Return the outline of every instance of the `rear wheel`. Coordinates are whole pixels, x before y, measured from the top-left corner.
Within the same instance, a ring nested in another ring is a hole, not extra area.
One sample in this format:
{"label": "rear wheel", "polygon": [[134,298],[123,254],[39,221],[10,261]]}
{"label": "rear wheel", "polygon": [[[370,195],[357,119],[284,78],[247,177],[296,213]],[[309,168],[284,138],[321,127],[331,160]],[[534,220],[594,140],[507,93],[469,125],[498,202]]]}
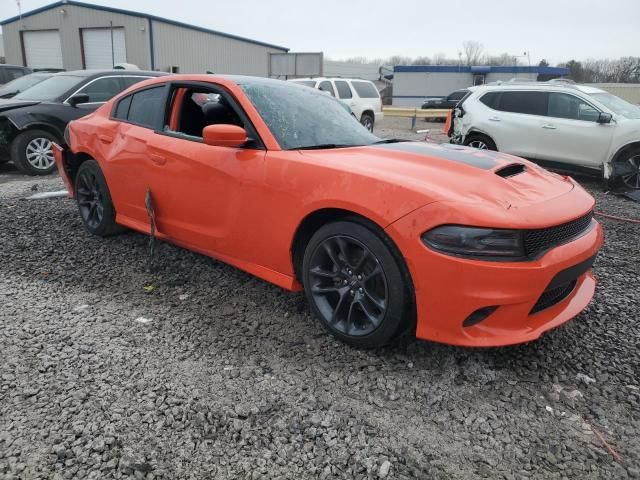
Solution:
{"label": "rear wheel", "polygon": [[307,297],[314,312],[324,327],[337,338],[351,345],[366,348],[375,348],[384,346],[403,333],[413,324],[414,303],[411,282],[405,266],[391,248],[390,242],[382,233],[354,221],[340,221],[323,226],[313,235],[306,248],[303,263],[303,281]]}
{"label": "rear wheel", "polygon": [[374,118],[372,114],[368,113],[363,113],[360,120],[361,124],[371,132],[373,132],[374,124]]}
{"label": "rear wheel", "polygon": [[485,135],[481,134],[470,134],[465,138],[464,145],[483,150],[488,150],[497,151],[497,148],[495,144],[492,139]]}
{"label": "rear wheel", "polygon": [[92,234],[103,237],[117,233],[123,229],[115,223],[115,209],[113,205],[106,181],[99,166],[95,160],[87,160],[81,164],[75,179],[75,184],[76,198],[80,215],[87,230]]}
{"label": "rear wheel", "polygon": [[11,145],[11,158],[18,169],[22,172],[28,175],[47,175],[54,171],[56,167],[52,147],[52,142],[60,142],[55,136],[48,132],[43,130],[36,129],[26,131],[19,134],[13,141]]}

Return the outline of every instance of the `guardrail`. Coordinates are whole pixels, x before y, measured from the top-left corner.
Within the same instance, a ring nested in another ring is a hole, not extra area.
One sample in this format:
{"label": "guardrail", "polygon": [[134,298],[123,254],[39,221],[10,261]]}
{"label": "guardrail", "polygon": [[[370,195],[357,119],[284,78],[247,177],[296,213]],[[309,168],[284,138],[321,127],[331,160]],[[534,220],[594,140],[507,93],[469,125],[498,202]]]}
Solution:
{"label": "guardrail", "polygon": [[415,129],[417,118],[446,118],[451,109],[429,109],[413,108],[391,107],[383,107],[384,116],[395,117],[403,117],[412,119],[411,129]]}

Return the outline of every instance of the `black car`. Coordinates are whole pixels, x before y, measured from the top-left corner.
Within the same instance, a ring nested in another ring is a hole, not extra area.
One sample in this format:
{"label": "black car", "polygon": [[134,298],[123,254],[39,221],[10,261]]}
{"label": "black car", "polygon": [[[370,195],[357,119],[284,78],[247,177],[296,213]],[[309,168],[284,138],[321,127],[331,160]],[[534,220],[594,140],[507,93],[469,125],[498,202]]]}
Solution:
{"label": "black car", "polygon": [[0,85],[5,84],[15,79],[23,76],[32,73],[32,69],[28,67],[21,66],[15,65],[10,65],[2,64],[0,67]]}
{"label": "black car", "polygon": [[56,74],[7,100],[0,100],[0,162],[11,160],[21,172],[31,175],[46,175],[56,168],[51,146],[52,141],[64,145],[63,133],[68,122],[81,117],[95,110],[112,97],[134,84],[145,79],[167,74],[158,72],[115,70],[85,70],[60,73]]}
{"label": "black car", "polygon": [[11,98],[31,87],[51,77],[55,73],[45,72],[39,72],[25,75],[15,79],[1,86],[0,87],[0,99],[4,99]]}
{"label": "black car", "polygon": [[427,99],[422,105],[421,109],[450,109],[454,108],[457,104],[463,97],[469,93],[469,89],[460,89],[462,90],[457,90],[445,97],[441,98]]}

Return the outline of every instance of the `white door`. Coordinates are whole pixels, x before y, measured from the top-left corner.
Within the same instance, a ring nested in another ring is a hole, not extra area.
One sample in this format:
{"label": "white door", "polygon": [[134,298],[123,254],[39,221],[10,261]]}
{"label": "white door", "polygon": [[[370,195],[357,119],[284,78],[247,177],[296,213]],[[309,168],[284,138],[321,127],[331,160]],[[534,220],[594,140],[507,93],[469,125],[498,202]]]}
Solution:
{"label": "white door", "polygon": [[539,128],[539,137],[537,157],[543,160],[556,161],[569,164],[590,167],[600,167],[606,159],[612,141],[614,124],[602,124],[598,123],[599,110],[577,96],[568,93],[550,92],[548,103],[548,116],[541,120]]}
{"label": "white door", "polygon": [[125,38],[125,33],[124,28],[88,28],[82,30],[82,36],[85,66],[86,69],[111,69],[115,64],[127,62]]}
{"label": "white door", "polygon": [[40,31],[24,31],[22,35],[26,63],[28,67],[35,68],[51,68],[60,69],[64,68],[63,63],[60,35],[59,30],[44,30]]}

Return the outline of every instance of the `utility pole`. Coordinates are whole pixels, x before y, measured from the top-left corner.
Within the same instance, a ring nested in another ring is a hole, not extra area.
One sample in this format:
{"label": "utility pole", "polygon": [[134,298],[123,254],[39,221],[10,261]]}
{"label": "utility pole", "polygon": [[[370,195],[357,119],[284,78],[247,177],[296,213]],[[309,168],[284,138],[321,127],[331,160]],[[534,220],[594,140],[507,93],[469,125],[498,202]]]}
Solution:
{"label": "utility pole", "polygon": [[21,1],[20,0],[16,0],[17,8],[18,6],[19,19],[22,20],[21,3]]}

